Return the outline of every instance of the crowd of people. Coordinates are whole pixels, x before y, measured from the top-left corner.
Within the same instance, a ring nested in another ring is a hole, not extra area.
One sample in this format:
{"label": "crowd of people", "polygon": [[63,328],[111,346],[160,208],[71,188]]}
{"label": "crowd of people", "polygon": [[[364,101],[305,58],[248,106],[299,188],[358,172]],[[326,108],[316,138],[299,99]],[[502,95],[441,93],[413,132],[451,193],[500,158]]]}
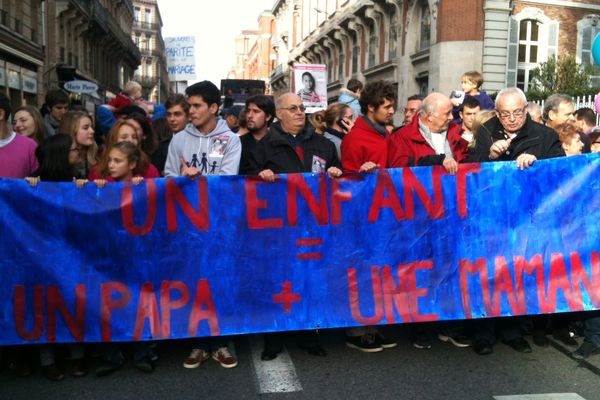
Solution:
{"label": "crowd of people", "polygon": [[[543,108],[528,101],[522,90],[513,87],[500,90],[493,101],[481,88],[484,80],[479,72],[471,71],[462,75],[460,96],[436,93],[409,96],[403,109],[404,120],[401,126],[394,126],[393,119],[398,109],[396,86],[386,81],[363,82],[352,78],[335,103],[312,115],[306,115],[306,102],[312,102],[307,93],[315,83],[306,78],[306,88],[296,93],[286,93],[274,99],[270,96],[258,95],[248,98],[243,106],[222,110],[220,90],[211,82],[203,81],[187,87],[185,95],[171,95],[164,104],[149,106],[141,100],[141,87],[135,82],[128,83],[116,99],[96,109],[96,116],[70,102],[69,96],[61,90],[49,90],[41,111],[31,105],[13,109],[7,96],[0,91],[0,177],[26,179],[33,187],[41,181],[72,182],[78,187],[95,184],[99,189],[112,182],[131,182],[138,185],[145,179],[180,177],[196,178],[201,175],[254,175],[267,182],[273,182],[278,174],[307,172],[324,173],[334,180],[346,173],[373,173],[380,169],[440,165],[450,174],[455,174],[460,163],[514,161],[517,168],[527,169],[538,160],[600,151],[600,128],[596,126],[596,114],[600,109],[600,95],[596,100],[596,112],[591,108],[575,109],[572,97],[557,93],[546,99]],[[600,350],[600,317],[587,313],[583,318],[572,314],[446,322],[437,324],[411,324],[406,328],[412,343],[418,349],[431,349],[433,336],[459,347],[471,347],[480,355],[491,354],[498,339],[520,353],[533,350],[523,334],[532,334],[535,345],[548,346],[548,333],[570,346],[577,345],[573,334],[585,335],[583,344],[573,352],[574,357],[585,358]],[[62,380],[65,376],[55,360],[54,345],[20,346],[3,353],[19,376],[31,373],[30,352],[35,349],[44,374],[50,380]],[[229,337],[199,338],[183,363],[184,368],[196,368],[211,358],[225,368],[237,367],[238,359],[228,347]],[[364,352],[379,352],[398,345],[393,338],[385,337],[373,325],[346,329],[346,346]],[[95,350],[102,359],[95,375],[108,375],[122,366],[125,360],[122,346],[106,344]],[[142,371],[151,372],[158,357],[155,345],[147,341],[131,344],[134,365]],[[87,374],[86,349],[80,344],[68,345],[74,377]],[[282,334],[265,334],[262,358],[265,362],[275,359],[282,350]],[[314,332],[304,332],[298,344],[310,354],[326,356]]]}

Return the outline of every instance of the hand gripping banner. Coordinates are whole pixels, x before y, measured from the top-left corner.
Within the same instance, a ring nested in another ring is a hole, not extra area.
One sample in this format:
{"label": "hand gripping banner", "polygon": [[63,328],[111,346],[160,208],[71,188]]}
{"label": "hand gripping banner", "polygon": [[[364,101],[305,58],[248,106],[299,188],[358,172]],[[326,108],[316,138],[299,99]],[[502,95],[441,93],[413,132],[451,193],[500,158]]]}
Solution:
{"label": "hand gripping banner", "polygon": [[598,309],[600,305],[599,213],[600,161],[596,154],[536,162],[529,170],[519,171],[514,163],[466,164],[453,177],[439,167],[382,170],[370,175],[350,175],[337,180],[310,174],[283,175],[274,184],[243,176],[145,180],[141,185],[109,184],[101,190],[91,183],[81,190],[71,183],[41,183],[33,189],[25,181],[0,179],[0,344],[88,341],[120,341],[173,338],[502,316]]}

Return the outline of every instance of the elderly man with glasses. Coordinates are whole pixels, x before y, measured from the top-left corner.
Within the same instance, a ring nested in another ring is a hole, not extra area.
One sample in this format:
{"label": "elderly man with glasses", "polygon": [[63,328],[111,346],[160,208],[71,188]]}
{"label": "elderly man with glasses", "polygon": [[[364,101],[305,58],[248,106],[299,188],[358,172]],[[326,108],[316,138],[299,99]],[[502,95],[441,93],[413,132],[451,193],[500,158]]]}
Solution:
{"label": "elderly man with glasses", "polygon": [[320,135],[316,134],[311,125],[306,123],[305,107],[302,103],[301,98],[293,93],[285,93],[276,100],[276,114],[278,121],[272,124],[268,135],[260,141],[250,154],[250,175],[257,175],[265,181],[270,182],[275,181],[275,174],[310,172],[317,173],[321,172],[326,173],[333,179],[342,175],[341,167],[335,146],[332,142]]}
{"label": "elderly man with glasses", "polygon": [[554,130],[533,122],[527,112],[527,98],[521,89],[513,87],[501,90],[496,97],[496,116],[488,121],[485,125],[486,129],[480,131],[474,151],[475,158],[480,162],[489,161],[505,161],[516,160],[517,165],[520,169],[529,168],[536,160],[565,156],[558,136]]}

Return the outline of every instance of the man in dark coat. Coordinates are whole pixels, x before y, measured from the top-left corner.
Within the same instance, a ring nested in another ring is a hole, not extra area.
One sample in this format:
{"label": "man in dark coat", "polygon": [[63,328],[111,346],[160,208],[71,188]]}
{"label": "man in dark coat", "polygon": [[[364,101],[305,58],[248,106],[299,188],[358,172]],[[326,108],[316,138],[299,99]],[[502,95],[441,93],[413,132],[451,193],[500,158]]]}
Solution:
{"label": "man in dark coat", "polygon": [[310,172],[316,173],[325,172],[333,179],[342,175],[341,167],[335,145],[321,135],[316,134],[311,125],[306,123],[305,108],[299,96],[292,93],[286,93],[278,98],[276,102],[276,113],[278,121],[272,124],[268,135],[261,140],[252,151],[249,161],[250,166],[248,175],[257,175],[267,182],[273,182],[276,174]]}

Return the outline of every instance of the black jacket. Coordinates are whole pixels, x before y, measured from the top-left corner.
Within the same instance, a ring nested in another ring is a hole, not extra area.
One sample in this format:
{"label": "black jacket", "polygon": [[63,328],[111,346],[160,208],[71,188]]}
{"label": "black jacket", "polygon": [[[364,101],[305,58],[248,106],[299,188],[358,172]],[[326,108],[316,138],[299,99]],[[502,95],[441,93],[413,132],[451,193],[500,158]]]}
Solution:
{"label": "black jacket", "polygon": [[525,124],[513,139],[507,151],[498,158],[494,160],[489,159],[490,148],[494,142],[505,139],[504,129],[497,117],[494,117],[484,124],[477,134],[475,147],[471,150],[466,162],[506,161],[515,160],[520,155],[525,153],[534,155],[538,159],[544,159],[565,156],[565,154],[557,134],[554,130],[543,125],[536,123],[527,115]]}
{"label": "black jacket", "polygon": [[296,138],[297,144],[293,147],[291,137],[281,129],[281,125],[277,122],[272,124],[269,133],[252,149],[249,159],[248,175],[256,175],[263,170],[268,169],[272,170],[274,174],[291,173],[314,172],[313,167],[315,162],[325,161],[325,165],[322,172],[333,166],[341,168],[340,162],[334,144],[322,136],[315,133],[313,127],[307,124],[303,130]]}
{"label": "black jacket", "polygon": [[254,136],[249,132],[240,137],[240,140],[242,147],[240,162],[239,175],[249,175],[252,169],[250,162],[250,156],[252,151],[256,146],[260,142],[255,140]]}

